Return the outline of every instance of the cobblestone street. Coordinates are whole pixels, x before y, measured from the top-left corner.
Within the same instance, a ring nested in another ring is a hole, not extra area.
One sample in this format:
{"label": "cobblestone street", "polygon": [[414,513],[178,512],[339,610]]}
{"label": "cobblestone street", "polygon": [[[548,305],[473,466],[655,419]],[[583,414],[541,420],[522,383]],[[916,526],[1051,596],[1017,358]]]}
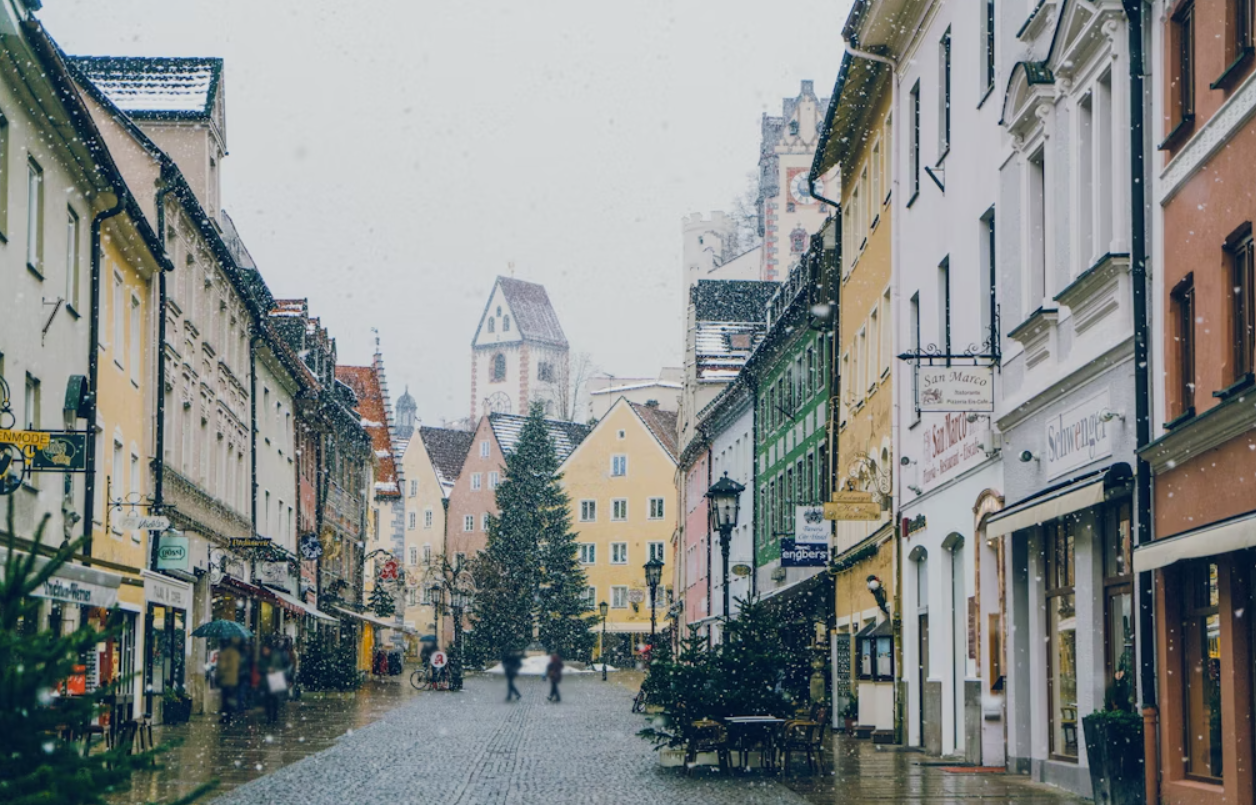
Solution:
{"label": "cobblestone street", "polygon": [[634,735],[644,721],[630,713],[630,700],[640,676],[629,671],[604,684],[596,675],[571,675],[563,682],[563,704],[545,703],[546,686],[538,678],[521,678],[522,702],[503,704],[504,684],[500,677],[472,677],[461,694],[415,693],[399,679],[369,685],[357,695],[308,696],[288,706],[281,724],[271,729],[254,716],[223,728],[210,719],[197,719],[192,726],[169,729],[162,738],[183,737],[186,743],[166,758],[164,770],[138,775],[135,789],[116,803],[167,800],[214,776],[222,780],[215,805],[387,802],[404,803],[545,803],[799,803],[879,802],[902,803],[998,802],[1019,805],[1070,805],[1079,801],[1011,775],[983,773],[950,773],[917,753],[877,751],[870,743],[838,739],[818,776],[807,775],[800,761],[783,779],[754,773],[725,775],[701,768],[688,778],[678,769],[661,767],[649,745]]}

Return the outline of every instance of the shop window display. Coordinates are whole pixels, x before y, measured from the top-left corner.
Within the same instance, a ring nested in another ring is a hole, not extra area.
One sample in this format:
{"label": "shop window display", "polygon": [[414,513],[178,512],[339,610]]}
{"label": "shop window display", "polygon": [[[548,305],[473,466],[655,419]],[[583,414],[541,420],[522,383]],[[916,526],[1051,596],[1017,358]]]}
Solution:
{"label": "shop window display", "polygon": [[1192,564],[1183,573],[1182,635],[1184,648],[1184,665],[1186,752],[1186,771],[1189,776],[1219,782],[1223,775],[1222,755],[1221,672],[1223,646],[1221,640],[1218,580],[1218,564],[1205,561]]}
{"label": "shop window display", "polygon": [[1048,619],[1048,693],[1050,705],[1050,754],[1059,759],[1077,761],[1080,730],[1077,699],[1077,683],[1075,583],[1075,524],[1071,519],[1049,524],[1046,530],[1046,604]]}

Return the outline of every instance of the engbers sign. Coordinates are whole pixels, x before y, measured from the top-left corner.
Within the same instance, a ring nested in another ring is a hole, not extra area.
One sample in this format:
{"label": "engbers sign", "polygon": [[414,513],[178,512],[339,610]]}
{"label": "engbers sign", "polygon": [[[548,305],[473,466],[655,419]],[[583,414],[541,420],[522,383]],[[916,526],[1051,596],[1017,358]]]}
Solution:
{"label": "engbers sign", "polygon": [[921,365],[916,368],[918,388],[917,408],[921,413],[934,412],[992,412],[994,407],[993,390],[993,367],[979,365],[949,366]]}

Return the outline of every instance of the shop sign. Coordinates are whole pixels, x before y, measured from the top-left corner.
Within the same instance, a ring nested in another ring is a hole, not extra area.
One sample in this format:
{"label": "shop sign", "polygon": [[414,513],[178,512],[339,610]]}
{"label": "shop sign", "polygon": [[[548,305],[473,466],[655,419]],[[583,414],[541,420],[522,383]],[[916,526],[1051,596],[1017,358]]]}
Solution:
{"label": "shop sign", "polygon": [[107,608],[117,605],[117,587],[109,587],[88,582],[53,576],[47,580],[31,594],[35,596],[62,602],[85,606]]}
{"label": "shop sign", "polygon": [[994,407],[993,390],[993,366],[985,365],[952,366],[918,365],[916,369],[919,393],[917,408],[920,413],[965,412],[992,412]]}
{"label": "shop sign", "polygon": [[795,517],[795,542],[811,544],[821,543],[827,545],[832,537],[832,523],[824,518],[824,506],[797,506]]}
{"label": "shop sign", "polygon": [[0,496],[11,494],[20,488],[26,475],[27,464],[25,455],[19,446],[11,444],[0,444]]}
{"label": "shop sign", "polygon": [[927,519],[925,513],[919,513],[913,518],[904,518],[903,522],[904,532],[908,537],[927,529]]}
{"label": "shop sign", "polygon": [[752,572],[752,566],[746,563],[733,564],[730,571],[733,575],[739,577],[748,577]]}
{"label": "shop sign", "polygon": [[378,577],[380,581],[394,581],[398,580],[399,565],[395,558],[389,558],[379,566]]}
{"label": "shop sign", "polygon": [[850,521],[876,521],[881,519],[882,513],[880,504],[874,501],[872,492],[847,491],[843,492],[834,492],[830,501],[823,506],[825,520]]}
{"label": "shop sign", "polygon": [[144,590],[146,603],[185,610],[191,610],[192,589],[191,585],[158,575],[149,571],[141,571],[144,578]]}
{"label": "shop sign", "polygon": [[298,549],[302,557],[307,560],[316,560],[322,557],[323,551],[321,543],[316,534],[310,533],[302,536],[299,542]]}
{"label": "shop sign", "polygon": [[919,468],[920,488],[927,490],[937,486],[986,458],[986,450],[990,443],[988,422],[987,418],[975,417],[970,423],[969,416],[961,413],[947,413],[924,418],[921,436],[923,442]]}
{"label": "shop sign", "polygon": [[178,533],[164,533],[160,538],[158,546],[158,562],[157,569],[162,570],[175,570],[187,572],[190,567],[190,556],[187,537]]}
{"label": "shop sign", "polygon": [[827,565],[829,557],[829,546],[825,544],[797,544],[793,538],[782,538],[780,542],[781,554],[781,567],[823,567]]}
{"label": "shop sign", "polygon": [[1046,424],[1045,461],[1048,477],[1052,478],[1111,455],[1113,450],[1112,434],[1105,416],[1111,413],[1110,392],[1105,388],[1102,392],[1080,404],[1049,419]]}
{"label": "shop sign", "polygon": [[286,585],[288,574],[287,562],[261,562],[258,567],[258,571],[260,579],[264,583],[277,586],[282,586]]}
{"label": "shop sign", "polygon": [[228,538],[228,548],[235,549],[266,548],[271,547],[272,543],[270,539],[261,537],[245,537],[241,538]]}
{"label": "shop sign", "polygon": [[27,451],[44,449],[50,444],[52,433],[44,431],[29,431],[5,429],[0,429],[0,444],[10,444],[15,445]]}
{"label": "shop sign", "polygon": [[49,437],[47,443],[31,452],[31,472],[86,472],[86,434],[75,432],[55,432],[43,434]]}
{"label": "shop sign", "polygon": [[124,531],[134,530],[163,531],[169,528],[171,524],[168,517],[159,515],[142,515],[137,512],[131,512],[120,515],[113,521],[117,528]]}

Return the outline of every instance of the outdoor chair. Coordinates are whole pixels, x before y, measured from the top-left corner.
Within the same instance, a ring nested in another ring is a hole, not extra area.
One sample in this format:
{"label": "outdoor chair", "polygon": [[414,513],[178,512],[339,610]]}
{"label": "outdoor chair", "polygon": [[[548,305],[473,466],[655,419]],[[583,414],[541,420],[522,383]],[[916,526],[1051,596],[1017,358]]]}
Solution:
{"label": "outdoor chair", "polygon": [[786,723],[784,727],[781,748],[783,754],[782,771],[788,771],[788,764],[791,753],[805,753],[809,769],[814,772],[819,771],[823,733],[823,724],[813,721],[794,720]]}
{"label": "outdoor chair", "polygon": [[724,726],[717,722],[709,720],[701,720],[693,722],[685,749],[685,769],[686,775],[690,774],[698,754],[705,752],[716,752],[720,770],[724,771],[729,764],[729,750],[727,732]]}
{"label": "outdoor chair", "polygon": [[749,757],[752,752],[760,752],[761,766],[766,771],[775,771],[777,767],[777,754],[780,747],[783,723],[779,722],[764,724],[737,724],[735,745],[739,755],[739,766],[744,769],[749,767]]}
{"label": "outdoor chair", "polygon": [[109,749],[123,748],[124,754],[128,756],[133,754],[135,742],[139,731],[139,722],[133,719],[127,719],[120,724],[116,730],[110,732]]}

